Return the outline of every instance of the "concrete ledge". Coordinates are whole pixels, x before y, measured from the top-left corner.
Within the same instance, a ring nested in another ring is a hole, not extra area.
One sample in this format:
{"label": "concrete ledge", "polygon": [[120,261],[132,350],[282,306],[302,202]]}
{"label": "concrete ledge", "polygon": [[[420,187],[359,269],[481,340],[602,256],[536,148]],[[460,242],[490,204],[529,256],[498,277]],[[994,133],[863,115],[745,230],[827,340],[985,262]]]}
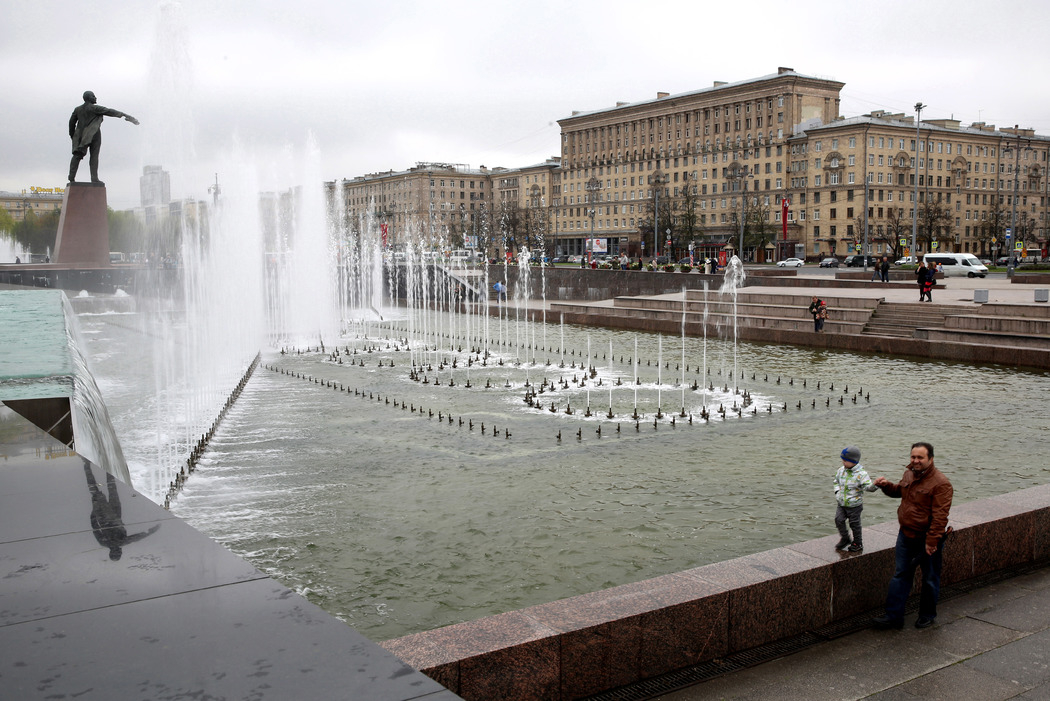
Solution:
{"label": "concrete ledge", "polygon": [[1024,272],[1016,271],[1010,280],[1012,284],[1041,285],[1050,287],[1050,272]]}
{"label": "concrete ledge", "polygon": [[[575,699],[802,633],[882,606],[892,572],[897,528],[895,520],[865,528],[865,552],[851,555],[833,550],[838,536],[829,536],[740,558],[388,641],[382,646],[466,699]],[[1012,566],[1046,559],[1050,552],[1050,484],[954,506],[950,519],[955,531],[945,549],[942,581],[946,586]]]}

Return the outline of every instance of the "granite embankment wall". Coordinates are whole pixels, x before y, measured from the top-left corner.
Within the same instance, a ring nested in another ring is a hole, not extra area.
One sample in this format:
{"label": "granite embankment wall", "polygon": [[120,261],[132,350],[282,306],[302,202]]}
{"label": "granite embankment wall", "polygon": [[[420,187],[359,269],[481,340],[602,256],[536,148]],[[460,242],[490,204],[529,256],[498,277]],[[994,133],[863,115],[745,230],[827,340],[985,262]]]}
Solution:
{"label": "granite embankment wall", "polygon": [[[772,325],[753,325],[744,320],[737,329],[738,339],[752,342],[795,345],[838,350],[1045,369],[1050,368],[1050,344],[1038,342],[1020,345],[1005,337],[977,342],[944,339],[934,336],[898,337],[846,332],[817,333]],[[542,282],[537,269],[533,269],[529,282],[529,297],[533,299],[599,301],[613,298],[680,293],[684,290],[702,290],[706,281],[709,290],[717,290],[724,277],[715,275],[565,268],[547,270]],[[793,269],[772,269],[749,271],[745,286],[758,285],[765,287],[810,287],[823,296],[833,294],[833,290],[852,288],[914,290],[914,281],[902,271],[894,271],[905,279],[883,283],[860,279],[824,278],[798,278]],[[591,314],[551,308],[548,321],[552,313],[567,324],[600,325],[605,327],[674,334],[682,333],[682,320],[680,314]],[[701,336],[705,330],[702,323],[686,321],[685,334]],[[516,291],[516,269],[510,268],[508,278],[509,296],[513,301]],[[491,266],[490,280],[503,275],[503,266]],[[535,310],[528,310],[531,319],[539,320],[542,314]],[[710,324],[707,333],[718,332]],[[499,310],[492,306],[491,314],[499,314]]]}
{"label": "granite embankment wall", "polygon": [[[597,301],[622,296],[654,295],[680,293],[683,289],[696,290],[708,289],[717,291],[724,282],[724,273],[717,274],[608,270],[596,270],[568,267],[556,267],[543,270],[531,268],[526,296],[532,299]],[[796,268],[748,268],[744,285],[782,286],[824,288],[874,287],[897,288],[903,285],[914,289],[914,276],[897,271],[897,278],[888,283],[876,283],[861,275],[861,279],[811,278],[798,277]],[[507,282],[510,299],[515,297],[519,286],[518,269],[510,266],[507,270]],[[503,281],[504,271],[503,265],[489,266],[489,281]]]}
{"label": "granite embankment wall", "polygon": [[13,286],[61,289],[75,293],[81,290],[96,294],[115,294],[118,289],[130,294],[145,296],[167,296],[177,292],[182,271],[175,269],[153,268],[140,264],[120,264],[109,266],[65,266],[57,264],[0,265],[0,284]]}
{"label": "granite embankment wall", "polygon": [[[857,614],[880,609],[893,568],[897,522],[886,522],[865,529],[865,552],[849,555],[834,550],[837,534],[722,562],[384,642],[382,646],[468,700],[576,699],[811,631]],[[1050,555],[1050,484],[954,506],[950,517],[955,530],[945,549],[942,584],[946,586],[1022,564],[1046,560]]]}

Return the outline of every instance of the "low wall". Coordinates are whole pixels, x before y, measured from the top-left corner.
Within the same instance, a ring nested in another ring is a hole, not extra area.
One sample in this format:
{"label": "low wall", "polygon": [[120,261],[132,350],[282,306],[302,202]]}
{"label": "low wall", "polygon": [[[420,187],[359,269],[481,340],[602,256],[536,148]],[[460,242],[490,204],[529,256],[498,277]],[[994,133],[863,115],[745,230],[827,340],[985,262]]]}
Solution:
{"label": "low wall", "polygon": [[[893,570],[896,521],[865,528],[865,552],[845,554],[834,550],[837,534],[723,562],[383,642],[382,646],[467,700],[576,699],[805,632],[882,606]],[[945,548],[942,584],[946,586],[999,570],[1050,558],[1050,484],[954,506],[950,518],[955,531]]]}
{"label": "low wall", "polygon": [[[724,273],[708,275],[696,272],[691,273],[608,270],[565,267],[544,268],[531,268],[528,297],[535,299],[543,298],[544,285],[546,300],[564,299],[596,301],[622,296],[654,295],[680,293],[683,289],[702,290],[706,284],[708,289],[717,291],[724,281]],[[835,278],[817,278],[797,277],[797,269],[781,268],[757,268],[747,270],[744,286],[772,286],[822,288],[870,288],[899,289],[903,286],[910,289],[915,287],[914,274],[898,271],[896,277],[891,270],[891,283],[870,282],[870,272],[866,277],[861,270],[858,279],[854,273],[837,273]],[[518,285],[518,268],[510,267],[507,271],[509,297],[514,298]],[[504,269],[501,265],[489,266],[489,282],[503,281]]]}
{"label": "low wall", "polygon": [[73,292],[84,290],[92,293],[113,294],[119,289],[131,294],[147,296],[164,295],[176,288],[181,272],[174,269],[150,269],[143,265],[129,264],[110,266],[63,266],[58,264],[0,265],[0,284],[66,290]]}
{"label": "low wall", "polygon": [[1043,286],[1050,287],[1050,272],[1017,272],[1016,270],[1011,278],[1011,284],[1021,284]]}

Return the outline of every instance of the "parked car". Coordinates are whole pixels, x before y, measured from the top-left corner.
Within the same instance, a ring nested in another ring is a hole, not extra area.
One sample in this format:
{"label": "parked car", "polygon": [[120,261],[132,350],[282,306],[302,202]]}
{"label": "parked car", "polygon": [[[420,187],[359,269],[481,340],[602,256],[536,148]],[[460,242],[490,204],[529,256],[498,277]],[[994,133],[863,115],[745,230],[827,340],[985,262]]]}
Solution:
{"label": "parked car", "polygon": [[820,261],[819,267],[826,268],[839,267],[840,262],[837,258],[833,257],[827,257]]}
{"label": "parked car", "polygon": [[995,260],[995,266],[1004,267],[1009,264],[1010,256],[1001,256]]}
{"label": "parked car", "polygon": [[653,259],[654,265],[661,266],[667,265],[671,262],[668,256],[664,255],[660,255]]}
{"label": "parked car", "polygon": [[778,267],[794,267],[796,268],[804,266],[804,261],[798,258],[793,257],[779,261],[777,264]]}
{"label": "parked car", "polygon": [[913,256],[906,256],[896,260],[894,264],[897,265],[914,265],[916,262]]}
{"label": "parked car", "polygon": [[982,258],[981,257],[980,262],[987,267],[989,267],[993,265],[993,261],[990,259],[986,258]]}
{"label": "parked car", "polygon": [[583,260],[583,256],[579,254],[575,254],[568,256],[568,262],[571,264],[579,264]]}
{"label": "parked car", "polygon": [[879,261],[877,257],[870,255],[858,255],[860,254],[847,256],[842,263],[846,267],[865,267],[865,258],[867,267],[871,267],[879,263]]}

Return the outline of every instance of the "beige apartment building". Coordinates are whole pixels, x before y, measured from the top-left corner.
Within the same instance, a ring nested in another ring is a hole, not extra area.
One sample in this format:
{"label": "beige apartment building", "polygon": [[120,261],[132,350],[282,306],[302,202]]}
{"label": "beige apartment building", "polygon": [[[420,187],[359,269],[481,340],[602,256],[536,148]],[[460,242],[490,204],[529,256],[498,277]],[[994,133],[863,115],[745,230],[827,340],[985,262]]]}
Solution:
{"label": "beige apartment building", "polygon": [[15,222],[24,220],[27,212],[31,212],[37,216],[61,209],[65,189],[57,187],[53,188],[32,187],[28,191],[24,190],[20,193],[0,192],[0,207],[5,208]]}
{"label": "beige apartment building", "polygon": [[427,248],[475,248],[492,257],[523,248],[544,248],[552,228],[552,198],[559,161],[554,157],[542,163],[514,169],[500,167],[472,169],[463,164],[421,163],[405,171],[376,173],[326,184],[330,196],[341,203],[350,230],[360,230],[371,216],[376,226],[386,225],[386,244],[394,248],[421,242]]}
{"label": "beige apartment building", "polygon": [[377,225],[385,228],[387,245],[395,247],[418,241],[431,244],[477,232],[483,219],[481,215],[492,207],[492,185],[488,169],[483,166],[476,171],[462,164],[436,163],[417,163],[414,167],[404,171],[375,173],[325,184],[332,202],[342,202],[342,213],[350,231],[361,231],[371,216]]}
{"label": "beige apartment building", "polygon": [[797,256],[811,260],[860,252],[898,257],[910,252],[913,224],[918,255],[934,249],[994,256],[1020,240],[1028,249],[1045,251],[1050,227],[1050,139],[1033,131],[940,118],[922,120],[917,131],[914,117],[880,111],[847,119],[839,115],[839,94],[845,83],[801,74],[782,66],[775,74],[675,95],[660,92],[654,99],[583,112],[561,119],[561,157],[523,168],[471,169],[464,165],[420,163],[408,171],[377,173],[327,184],[356,227],[369,215],[388,225],[390,246],[412,240],[477,247],[492,257],[527,246],[554,255],[603,251],[639,256],[715,256],[743,251],[745,260],[765,261]]}
{"label": "beige apartment building", "polygon": [[[744,187],[750,193],[744,219],[757,221],[768,213],[768,229],[773,227],[773,211],[779,216],[781,200],[788,192],[787,140],[809,127],[832,122],[839,115],[839,93],[844,83],[803,75],[782,67],[775,74],[734,83],[716,82],[712,87],[682,94],[658,93],[656,99],[635,103],[618,103],[613,108],[577,113],[560,121],[562,160],[560,196],[555,198],[555,229],[558,246],[571,254],[585,251],[587,238],[607,239],[609,249],[647,257],[671,247],[679,255],[693,242],[708,256],[737,240]],[[654,237],[654,211],[659,211],[658,237]]]}
{"label": "beige apartment building", "polygon": [[1006,231],[1014,220],[1011,242],[1021,241],[1026,249],[1045,247],[1048,202],[1046,168],[1050,140],[1026,129],[1000,129],[979,122],[967,127],[952,119],[923,120],[917,130],[913,116],[875,112],[815,127],[789,141],[789,191],[793,200],[788,225],[805,244],[805,253],[810,259],[867,251],[876,256],[898,257],[910,252],[912,233],[916,227],[916,248],[919,256],[931,250],[973,253],[990,257],[1004,251]]}

